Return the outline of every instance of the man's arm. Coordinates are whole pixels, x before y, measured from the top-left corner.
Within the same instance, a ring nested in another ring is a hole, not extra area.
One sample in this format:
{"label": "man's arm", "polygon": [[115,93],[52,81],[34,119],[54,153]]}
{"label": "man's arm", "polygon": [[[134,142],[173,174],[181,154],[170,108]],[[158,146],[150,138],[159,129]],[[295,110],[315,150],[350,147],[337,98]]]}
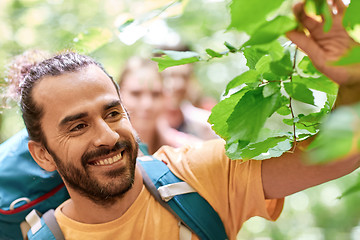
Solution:
{"label": "man's arm", "polygon": [[[336,11],[333,15],[333,24],[331,30],[326,33],[323,30],[323,23],[317,21],[306,14],[304,10],[304,3],[299,3],[294,8],[294,13],[308,33],[301,31],[292,31],[287,34],[288,38],[292,41],[309,56],[316,68],[340,85],[339,91],[340,97],[337,102],[337,105],[354,103],[360,101],[360,64],[348,66],[332,66],[331,62],[338,60],[347,51],[358,44],[352,40],[345,30],[342,25],[342,18],[345,11],[346,7],[341,0],[334,0],[333,7]],[[264,160],[262,164],[262,178],[265,196],[267,198],[280,198],[302,190],[345,175],[351,172],[360,166],[360,153],[357,151],[335,162],[323,165],[307,165],[304,163],[305,157],[303,150],[311,140],[309,140],[304,143],[299,144],[295,152],[282,155],[281,157]]]}
{"label": "man's arm", "polygon": [[346,175],[357,169],[360,165],[360,153],[354,153],[340,160],[322,165],[308,165],[304,163],[305,157],[303,150],[307,144],[302,142],[297,147],[294,153],[284,153],[281,157],[269,159],[262,162],[262,178],[265,198],[270,199],[282,198],[294,193]]}

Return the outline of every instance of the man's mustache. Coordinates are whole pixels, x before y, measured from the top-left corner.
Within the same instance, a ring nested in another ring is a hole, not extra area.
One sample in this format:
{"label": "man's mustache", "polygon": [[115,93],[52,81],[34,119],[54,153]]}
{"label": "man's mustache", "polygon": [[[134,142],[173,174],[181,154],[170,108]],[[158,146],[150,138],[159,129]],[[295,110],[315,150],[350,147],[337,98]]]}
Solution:
{"label": "man's mustache", "polygon": [[88,152],[84,153],[81,159],[83,166],[87,166],[85,165],[91,160],[95,158],[99,158],[100,157],[105,156],[113,152],[115,152],[121,149],[125,149],[124,150],[128,149],[132,149],[132,145],[130,141],[124,140],[125,141],[120,141],[115,144],[112,148],[104,147],[99,147],[98,149]]}

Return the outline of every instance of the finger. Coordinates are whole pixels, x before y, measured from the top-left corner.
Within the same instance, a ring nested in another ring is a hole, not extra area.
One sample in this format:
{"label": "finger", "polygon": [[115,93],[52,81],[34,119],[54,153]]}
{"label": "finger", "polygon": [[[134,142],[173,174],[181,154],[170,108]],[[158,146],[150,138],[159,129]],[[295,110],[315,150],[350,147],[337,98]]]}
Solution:
{"label": "finger", "polygon": [[306,14],[304,7],[304,3],[302,2],[295,5],[294,4],[293,10],[294,14],[300,23],[311,32],[312,31],[318,27],[321,23],[310,17]]}
{"label": "finger", "polygon": [[301,32],[293,30],[294,31],[291,31],[287,32],[286,36],[301,49],[307,54],[314,64],[319,70],[323,67],[324,63],[323,51],[316,43],[313,39],[309,37],[303,32]]}
{"label": "finger", "polygon": [[337,10],[338,14],[343,15],[343,14],[347,7],[346,6],[342,0],[333,0],[333,6],[335,6]]}
{"label": "finger", "polygon": [[[305,33],[299,32],[294,30],[287,33],[287,37],[291,40],[302,50],[307,54],[316,68],[327,76],[334,81],[340,84],[346,83],[350,79],[348,71],[343,67],[332,67],[334,66],[329,67],[326,58],[324,57],[324,53],[320,47],[310,38],[305,35]],[[358,76],[360,74],[351,74],[354,76]]]}

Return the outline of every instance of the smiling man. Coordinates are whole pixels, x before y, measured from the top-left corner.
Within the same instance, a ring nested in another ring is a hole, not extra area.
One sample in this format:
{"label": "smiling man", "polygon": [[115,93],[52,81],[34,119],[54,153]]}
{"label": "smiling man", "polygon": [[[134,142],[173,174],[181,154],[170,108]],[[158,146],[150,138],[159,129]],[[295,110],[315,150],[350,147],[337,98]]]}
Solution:
{"label": "smiling man", "polygon": [[[42,148],[35,148],[30,144],[31,148],[40,150],[39,156],[48,163],[54,163],[70,188],[76,190],[90,198],[100,202],[112,197],[120,196],[132,187],[133,183],[137,149],[132,129],[115,88],[101,69],[94,66],[88,66],[83,71],[64,74],[51,79],[46,77],[34,90],[35,100],[39,106],[43,106],[42,129],[46,134],[44,141],[48,154],[42,154]],[[56,153],[55,149],[65,149]],[[64,99],[60,103],[59,99]]]}
{"label": "smiling man", "polygon": [[[85,219],[94,223],[99,220],[92,220],[88,214],[88,203],[95,209],[97,205],[107,205],[112,204],[118,199],[126,199],[127,204],[120,204],[116,212],[125,212],[139,193],[142,187],[142,178],[135,173],[135,167],[138,147],[133,130],[121,103],[117,89],[114,84],[101,68],[92,62],[90,58],[71,53],[53,59],[49,65],[61,74],[53,76],[44,76],[39,84],[35,84],[32,93],[35,105],[33,109],[41,113],[39,131],[43,132],[42,139],[38,141],[30,141],[29,146],[30,151],[41,166],[48,171],[58,170],[63,179],[72,198],[80,202],[82,206],[87,206],[84,210],[71,201],[62,208],[64,212],[80,221]],[[84,65],[80,69],[74,72],[60,72],[66,61],[74,61],[70,64],[75,65],[80,62]],[[38,68],[46,66],[40,64]],[[107,211],[113,211],[109,207]]]}
{"label": "smiling man", "polygon": [[[29,149],[36,162],[47,171],[58,171],[65,183],[71,198],[56,209],[56,218],[66,239],[177,239],[179,235],[178,220],[157,202],[143,185],[142,176],[136,163],[138,149],[137,138],[121,102],[118,88],[111,78],[99,64],[89,57],[69,52],[46,60],[30,68],[21,86],[21,105],[24,119],[30,138]],[[163,147],[154,156],[167,163],[170,169],[180,178],[186,181],[202,195],[218,213],[223,222],[229,239],[236,239],[236,235],[245,221],[253,216],[260,216],[270,220],[275,220],[281,212],[285,196],[339,177],[349,173],[359,166],[359,153],[344,157],[342,161],[320,166],[307,166],[302,163],[302,152],[300,147],[292,154],[288,153],[280,157],[262,161],[231,161],[225,156],[223,140],[214,140],[195,146],[188,146],[178,149]],[[323,67],[327,60],[334,57],[332,50],[335,49],[339,56],[353,44],[351,38],[341,29],[332,28],[330,38],[324,38],[324,33],[315,29],[312,21],[311,38],[296,32],[289,33],[289,37],[301,39],[298,43],[305,51],[315,53],[313,61],[323,72],[343,85],[349,80],[360,82],[360,71],[348,71],[342,68]],[[301,12],[300,19],[307,26],[308,17]],[[342,21],[334,21],[334,26],[340,26]],[[345,44],[338,45],[338,38]],[[318,24],[317,29],[322,29],[322,25]],[[192,239],[199,239],[193,234]]]}

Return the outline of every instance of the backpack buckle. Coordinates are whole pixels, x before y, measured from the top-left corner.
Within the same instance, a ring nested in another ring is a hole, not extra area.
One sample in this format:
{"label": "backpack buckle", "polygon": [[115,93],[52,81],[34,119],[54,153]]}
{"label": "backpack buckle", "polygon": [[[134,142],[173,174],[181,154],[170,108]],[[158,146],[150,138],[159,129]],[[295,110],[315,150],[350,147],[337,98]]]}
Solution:
{"label": "backpack buckle", "polygon": [[26,197],[21,197],[23,198],[19,198],[15,200],[10,204],[9,209],[10,210],[14,210],[16,204],[20,202],[25,201],[27,203],[31,202],[31,201],[30,199]]}

